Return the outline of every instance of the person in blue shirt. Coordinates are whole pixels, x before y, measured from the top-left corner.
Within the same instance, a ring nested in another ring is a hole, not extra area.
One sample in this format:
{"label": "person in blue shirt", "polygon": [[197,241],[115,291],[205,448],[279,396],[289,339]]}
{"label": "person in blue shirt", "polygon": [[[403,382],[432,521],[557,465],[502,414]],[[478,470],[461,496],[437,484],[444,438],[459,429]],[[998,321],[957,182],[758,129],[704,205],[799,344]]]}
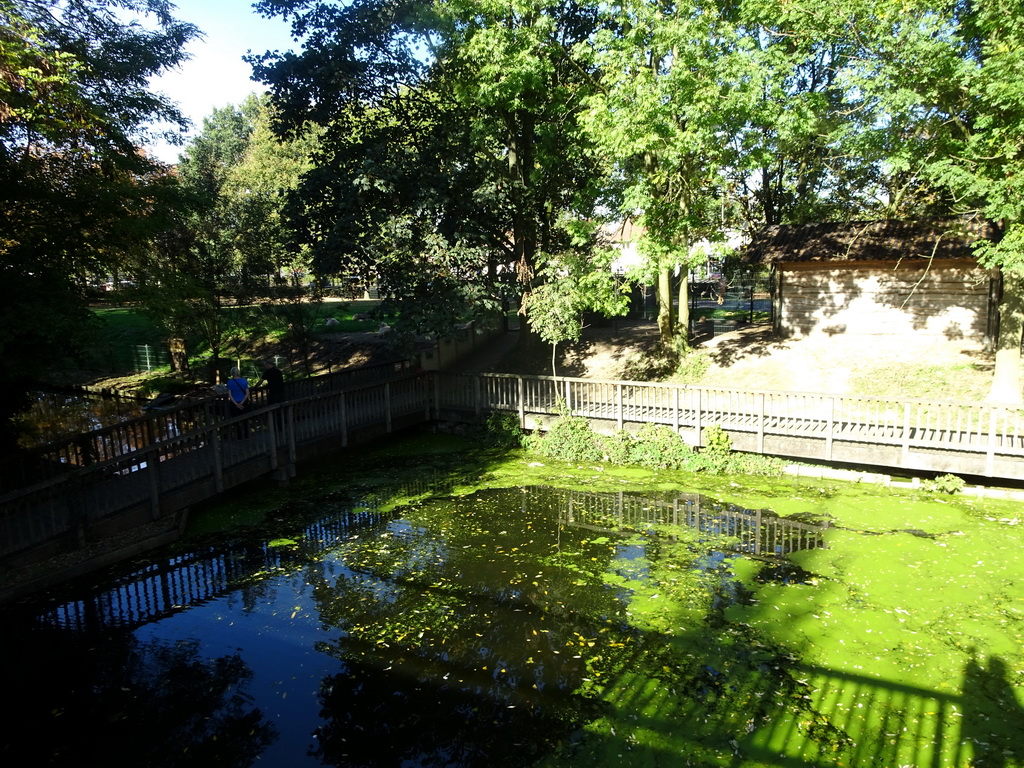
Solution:
{"label": "person in blue shirt", "polygon": [[[244,415],[250,410],[251,401],[248,380],[242,376],[239,367],[233,367],[230,372],[230,377],[226,384],[227,393],[226,414],[228,418]],[[244,422],[236,431],[237,436],[248,437],[248,422]]]}

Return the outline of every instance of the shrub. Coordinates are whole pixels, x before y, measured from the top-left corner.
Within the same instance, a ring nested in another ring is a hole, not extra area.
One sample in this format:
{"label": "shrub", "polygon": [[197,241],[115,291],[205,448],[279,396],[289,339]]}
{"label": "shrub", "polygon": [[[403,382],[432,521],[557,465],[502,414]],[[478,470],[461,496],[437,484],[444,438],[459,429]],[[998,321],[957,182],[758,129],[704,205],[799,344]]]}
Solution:
{"label": "shrub", "polygon": [[509,411],[491,412],[485,422],[483,432],[483,439],[485,443],[497,448],[508,449],[519,447],[523,441],[523,436],[518,415]]}
{"label": "shrub", "polygon": [[731,439],[726,431],[721,427],[717,425],[707,427],[703,431],[703,439],[704,447],[702,452],[714,457],[728,457],[732,451]]}
{"label": "shrub", "polygon": [[710,365],[710,359],[706,353],[693,350],[684,337],[678,336],[667,345],[659,345],[656,349],[632,352],[625,356],[623,362],[623,374],[625,378],[637,381],[656,381],[670,378],[681,383],[696,383],[702,380]]}
{"label": "shrub", "polygon": [[677,362],[674,380],[686,384],[695,384],[702,381],[710,365],[710,357],[704,352],[689,350],[686,354],[682,355]]}
{"label": "shrub", "polygon": [[776,476],[782,473],[783,463],[777,458],[751,454],[733,453],[728,433],[717,426],[707,427],[704,433],[705,447],[696,453],[673,428],[663,425],[645,424],[634,434],[621,430],[610,436],[601,436],[593,433],[587,420],[563,411],[547,433],[534,433],[523,439],[523,445],[527,450],[567,462],[606,461],[614,464],[640,466],[652,469],[682,469],[695,472],[708,471]]}
{"label": "shrub", "polygon": [[195,389],[195,383],[188,379],[172,375],[161,375],[147,378],[139,383],[135,388],[137,394],[144,397],[151,397],[161,393],[178,394],[183,394]]}
{"label": "shrub", "polygon": [[527,440],[526,447],[543,455],[569,462],[600,461],[604,455],[596,435],[592,430],[587,419],[571,415],[568,411],[563,409],[560,416],[553,422],[550,428],[545,434],[535,433]]}
{"label": "shrub", "polygon": [[961,478],[953,474],[944,474],[933,479],[925,481],[922,486],[927,492],[954,494],[963,490],[967,483]]}
{"label": "shrub", "polygon": [[644,467],[669,469],[690,468],[694,467],[694,454],[692,449],[673,428],[664,425],[644,424],[635,435],[630,456],[630,462]]}
{"label": "shrub", "polygon": [[602,451],[604,460],[614,464],[631,464],[634,446],[634,440],[631,434],[622,429],[610,436],[598,436],[598,443]]}

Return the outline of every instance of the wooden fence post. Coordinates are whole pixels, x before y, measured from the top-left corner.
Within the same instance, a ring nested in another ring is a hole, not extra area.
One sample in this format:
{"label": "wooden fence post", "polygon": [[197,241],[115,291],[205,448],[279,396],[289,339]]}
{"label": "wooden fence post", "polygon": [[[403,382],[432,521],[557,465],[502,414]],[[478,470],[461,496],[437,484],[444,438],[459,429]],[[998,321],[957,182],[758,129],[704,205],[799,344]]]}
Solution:
{"label": "wooden fence post", "polygon": [[526,427],[525,414],[525,382],[522,376],[517,376],[518,404],[520,428],[525,429]]}
{"label": "wooden fence post", "polygon": [[266,413],[267,421],[269,441],[269,450],[270,466],[271,470],[276,470],[279,465],[277,446],[277,436],[276,423],[280,410],[280,406],[274,406],[274,408]]}
{"label": "wooden fence post", "polygon": [[147,468],[150,472],[149,482],[150,490],[150,514],[151,520],[157,520],[160,516],[160,459],[158,451],[154,450],[147,459]]}
{"label": "wooden fence post", "polygon": [[348,428],[347,405],[347,400],[346,393],[342,392],[340,395],[340,410],[342,425],[342,430],[341,441],[342,447],[348,447]]}
{"label": "wooden fence post", "polygon": [[758,401],[757,454],[764,454],[764,433],[765,411],[765,394],[760,392],[757,399]]}
{"label": "wooden fence post", "polygon": [[694,445],[699,448],[702,444],[702,432],[703,400],[702,395],[704,391],[700,388],[695,388],[696,400],[694,412],[694,426],[695,434]]}
{"label": "wooden fence post", "polygon": [[985,470],[986,476],[990,477],[994,475],[995,467],[994,468],[997,427],[997,407],[991,407],[990,410],[988,439],[986,455]]}
{"label": "wooden fence post", "polygon": [[221,439],[220,428],[216,425],[209,427],[212,433],[211,447],[213,451],[213,463],[214,485],[216,493],[222,493],[224,490],[222,451],[223,442]]}
{"label": "wooden fence post", "polygon": [[901,452],[901,467],[906,468],[909,462],[910,440],[910,435],[911,403],[904,403],[904,411],[903,430]]}
{"label": "wooden fence post", "polygon": [[833,439],[834,441],[833,431],[834,433],[835,396],[830,396],[828,402],[826,433],[825,460],[832,461]]}
{"label": "wooden fence post", "polygon": [[624,423],[623,410],[623,403],[622,386],[621,382],[616,382],[616,402],[617,428],[621,431],[623,428]]}

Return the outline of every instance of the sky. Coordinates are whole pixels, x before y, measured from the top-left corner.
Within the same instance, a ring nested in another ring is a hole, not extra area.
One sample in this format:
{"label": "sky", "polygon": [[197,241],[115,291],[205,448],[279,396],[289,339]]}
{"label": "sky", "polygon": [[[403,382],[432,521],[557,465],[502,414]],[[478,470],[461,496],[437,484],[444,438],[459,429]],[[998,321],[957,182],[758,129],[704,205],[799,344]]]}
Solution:
{"label": "sky", "polygon": [[[250,93],[263,91],[264,87],[250,79],[251,67],[241,59],[247,52],[262,53],[268,50],[286,50],[296,47],[290,37],[288,23],[278,18],[268,20],[258,15],[252,8],[252,0],[172,0],[176,6],[175,18],[195,24],[205,34],[205,38],[191,43],[187,48],[192,57],[180,67],[152,81],[152,89],[167,95],[180,106],[184,114],[192,120],[193,126],[186,139],[201,130],[203,118],[211,113],[214,108],[240,104]],[[183,148],[159,143],[147,148],[160,159],[169,163],[175,162]]]}

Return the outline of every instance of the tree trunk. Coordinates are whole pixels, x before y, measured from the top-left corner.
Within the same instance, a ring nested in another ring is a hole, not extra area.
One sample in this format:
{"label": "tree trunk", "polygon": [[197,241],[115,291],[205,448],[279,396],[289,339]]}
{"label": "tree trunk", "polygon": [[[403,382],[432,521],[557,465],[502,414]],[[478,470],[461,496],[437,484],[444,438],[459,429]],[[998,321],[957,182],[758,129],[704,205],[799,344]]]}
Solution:
{"label": "tree trunk", "polygon": [[171,371],[188,373],[188,355],[185,340],[179,337],[169,339],[169,347],[171,362]]}
{"label": "tree trunk", "polygon": [[678,289],[678,317],[677,322],[678,332],[686,341],[687,346],[689,346],[690,340],[690,319],[689,296],[689,277],[687,269],[685,265],[680,267],[680,277]]}
{"label": "tree trunk", "polygon": [[675,330],[672,287],[671,283],[672,273],[670,267],[661,267],[658,273],[657,297],[659,309],[658,324],[660,339],[663,346],[670,346]]}
{"label": "tree trunk", "polygon": [[988,401],[1019,405],[1024,404],[1022,393],[1021,362],[1021,349],[1024,338],[1024,276],[1013,275],[1004,273],[1002,296],[999,310],[1000,316],[993,381]]}

